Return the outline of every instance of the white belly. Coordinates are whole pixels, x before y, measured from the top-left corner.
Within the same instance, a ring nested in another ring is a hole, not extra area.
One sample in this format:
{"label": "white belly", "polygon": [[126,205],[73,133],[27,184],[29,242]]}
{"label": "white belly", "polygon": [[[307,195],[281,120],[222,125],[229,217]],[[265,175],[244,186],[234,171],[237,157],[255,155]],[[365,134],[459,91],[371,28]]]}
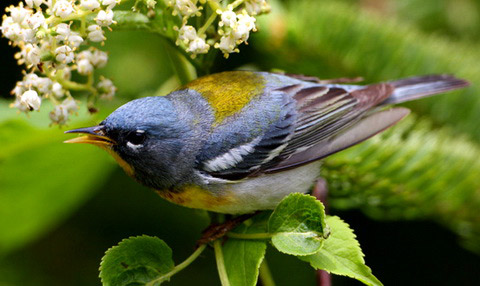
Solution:
{"label": "white belly", "polygon": [[223,206],[217,206],[215,211],[218,212],[234,214],[245,213],[249,213],[257,210],[274,209],[279,202],[288,194],[296,192],[304,193],[308,192],[313,184],[319,176],[321,163],[320,160],[312,163],[286,171],[252,178],[233,184],[229,184],[225,193],[234,198],[232,204],[228,204]]}

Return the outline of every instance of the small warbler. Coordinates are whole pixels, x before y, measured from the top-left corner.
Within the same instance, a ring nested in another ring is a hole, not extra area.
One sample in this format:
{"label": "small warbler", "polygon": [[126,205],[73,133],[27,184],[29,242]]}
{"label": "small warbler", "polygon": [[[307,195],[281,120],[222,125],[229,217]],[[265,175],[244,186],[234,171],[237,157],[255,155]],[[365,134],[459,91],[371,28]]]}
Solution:
{"label": "small warbler", "polygon": [[97,126],[66,131],[70,133],[82,133],[87,134],[65,142],[70,143],[87,143],[96,145],[108,151],[128,174],[139,182],[156,190],[161,197],[183,206],[230,214],[239,214],[274,208],[285,195],[294,192],[307,193],[319,175],[320,159],[361,142],[395,124],[410,112],[405,108],[384,109],[388,105],[403,102],[467,86],[468,82],[448,75],[436,75],[416,77],[365,86],[333,83],[295,75],[285,75],[262,72],[233,71],[209,75],[193,81],[166,96],[140,98],[127,103],[116,110]]}

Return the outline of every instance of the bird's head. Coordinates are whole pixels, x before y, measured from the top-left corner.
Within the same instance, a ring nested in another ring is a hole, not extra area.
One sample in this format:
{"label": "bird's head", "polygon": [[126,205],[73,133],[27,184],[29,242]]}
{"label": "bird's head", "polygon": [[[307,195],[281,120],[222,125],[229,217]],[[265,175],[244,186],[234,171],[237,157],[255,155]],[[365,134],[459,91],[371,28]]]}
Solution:
{"label": "bird's head", "polygon": [[177,166],[180,152],[184,146],[190,130],[179,120],[174,107],[166,97],[146,97],[129,102],[119,108],[111,114],[97,126],[70,130],[65,133],[81,133],[86,135],[65,141],[67,143],[86,143],[98,146],[108,151],[128,174],[147,186],[157,189],[163,189],[174,185],[177,179],[184,175],[182,166]]}

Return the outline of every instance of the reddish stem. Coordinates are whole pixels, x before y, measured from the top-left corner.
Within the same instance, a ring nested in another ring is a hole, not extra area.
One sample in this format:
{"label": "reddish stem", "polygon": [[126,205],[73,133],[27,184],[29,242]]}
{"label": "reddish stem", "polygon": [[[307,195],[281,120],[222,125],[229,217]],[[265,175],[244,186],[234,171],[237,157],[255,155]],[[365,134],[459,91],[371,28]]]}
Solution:
{"label": "reddish stem", "polygon": [[327,272],[324,270],[318,270],[316,271],[316,275],[317,285],[320,286],[331,286],[331,275]]}
{"label": "reddish stem", "polygon": [[[322,178],[321,178],[317,180],[317,181],[311,194],[323,203],[325,207],[325,213],[329,213],[329,207],[327,198],[328,196],[328,191],[327,182]],[[327,272],[323,270],[317,270],[316,272],[316,276],[317,286],[331,286],[331,275]]]}

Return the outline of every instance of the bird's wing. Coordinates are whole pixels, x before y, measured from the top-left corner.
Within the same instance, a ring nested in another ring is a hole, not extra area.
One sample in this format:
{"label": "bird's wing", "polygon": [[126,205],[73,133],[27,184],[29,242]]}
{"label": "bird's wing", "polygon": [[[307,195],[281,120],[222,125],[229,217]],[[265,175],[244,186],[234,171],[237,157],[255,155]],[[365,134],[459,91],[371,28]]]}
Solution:
{"label": "bird's wing", "polygon": [[[204,157],[200,159],[198,169],[213,177],[230,180],[236,180],[269,172],[275,172],[307,163],[316,160],[360,142],[368,138],[392,125],[402,118],[405,114],[399,110],[385,113],[381,112],[360,122],[368,110],[385,100],[393,91],[393,87],[388,84],[377,84],[349,92],[341,87],[298,82],[289,85],[267,90],[264,97],[273,102],[259,102],[248,108],[250,112],[255,112],[257,118],[249,122],[243,122],[240,115],[234,122],[239,122],[244,130],[229,133],[224,130],[218,132],[222,137],[215,137],[215,132],[210,141],[217,145],[207,146],[208,151],[201,154],[208,154],[208,158]],[[224,127],[230,131],[236,127],[233,125]],[[355,125],[359,125],[351,128],[357,132],[344,132]],[[377,120],[382,120],[377,124],[369,124]],[[262,132],[253,132],[257,128]],[[223,142],[223,146],[218,146],[219,142]],[[267,121],[268,125],[260,126]],[[245,118],[251,119],[251,115]]]}
{"label": "bird's wing", "polygon": [[[322,158],[330,154],[337,152],[362,141],[387,128],[399,120],[394,113],[389,113],[391,119],[386,115],[373,117],[372,119],[383,117],[383,121],[376,125],[366,125],[359,122],[369,110],[385,100],[392,93],[394,88],[388,84],[376,84],[350,91],[337,85],[316,85],[296,90],[292,97],[296,102],[296,106],[298,117],[293,135],[289,140],[288,144],[276,158],[262,166],[262,172],[273,172],[305,164]],[[346,131],[348,130],[359,130],[355,133]]]}
{"label": "bird's wing", "polygon": [[409,109],[400,107],[376,112],[360,120],[351,128],[347,130],[320,142],[301,152],[297,153],[262,171],[265,173],[273,173],[296,167],[302,165],[318,160],[362,142],[392,126],[410,113]]}
{"label": "bird's wing", "polygon": [[197,158],[197,169],[213,177],[230,180],[238,180],[248,176],[260,169],[261,166],[275,158],[286,146],[294,131],[296,119],[296,110],[295,101],[282,91],[274,91],[255,99],[239,114],[227,119],[224,123],[214,128]]}

